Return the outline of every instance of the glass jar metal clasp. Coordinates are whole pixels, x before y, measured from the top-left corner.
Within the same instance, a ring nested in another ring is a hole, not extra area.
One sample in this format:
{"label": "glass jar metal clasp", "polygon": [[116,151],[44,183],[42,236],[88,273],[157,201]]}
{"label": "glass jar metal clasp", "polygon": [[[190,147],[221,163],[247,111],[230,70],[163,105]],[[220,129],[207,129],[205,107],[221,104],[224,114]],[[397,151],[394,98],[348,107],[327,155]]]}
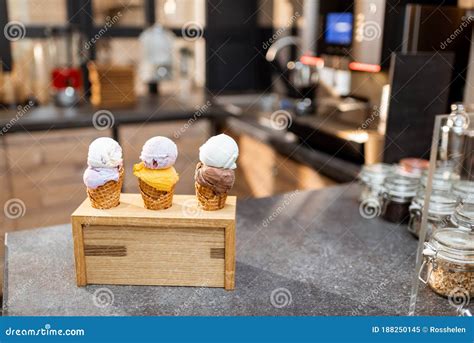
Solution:
{"label": "glass jar metal clasp", "polygon": [[[429,278],[430,280],[431,272],[437,268],[436,260],[437,256],[437,251],[431,244],[427,243],[424,244],[423,256],[424,258],[418,275],[418,279],[423,283],[427,285]],[[432,269],[428,272],[426,274],[425,278],[422,277],[425,268],[429,266],[431,263],[432,265]]]}
{"label": "glass jar metal clasp", "polygon": [[415,220],[419,221],[420,219],[421,221],[422,213],[422,209],[418,204],[414,204],[412,203],[409,208],[411,215],[409,220],[408,227],[410,231],[415,231],[413,230],[412,230]]}

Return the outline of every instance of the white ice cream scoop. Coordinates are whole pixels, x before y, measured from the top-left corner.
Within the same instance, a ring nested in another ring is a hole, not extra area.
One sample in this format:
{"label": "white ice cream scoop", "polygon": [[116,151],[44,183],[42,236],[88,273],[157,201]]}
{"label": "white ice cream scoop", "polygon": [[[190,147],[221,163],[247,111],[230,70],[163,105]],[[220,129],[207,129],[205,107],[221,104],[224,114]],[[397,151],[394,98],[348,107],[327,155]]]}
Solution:
{"label": "white ice cream scoop", "polygon": [[236,161],[238,157],[239,151],[238,146],[234,139],[229,136],[224,134],[219,134],[221,135],[214,136],[209,139],[200,147],[200,151],[199,155],[200,161],[206,165],[213,167],[219,168],[234,169],[236,168]]}
{"label": "white ice cream scoop", "polygon": [[100,137],[95,140],[91,143],[89,147],[88,158],[87,162],[89,166],[94,168],[115,167],[122,165],[122,149],[116,141],[111,138],[107,137]]}

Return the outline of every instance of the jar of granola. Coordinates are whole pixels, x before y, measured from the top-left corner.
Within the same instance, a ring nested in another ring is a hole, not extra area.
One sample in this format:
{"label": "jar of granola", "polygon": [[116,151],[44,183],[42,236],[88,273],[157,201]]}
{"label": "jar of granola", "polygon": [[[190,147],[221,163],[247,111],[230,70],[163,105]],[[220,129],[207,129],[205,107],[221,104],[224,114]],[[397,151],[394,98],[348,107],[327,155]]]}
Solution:
{"label": "jar of granola", "polygon": [[474,296],[474,233],[471,231],[465,231],[454,228],[436,230],[429,242],[425,242],[423,253],[424,259],[418,278],[424,283],[429,285],[432,290],[438,294],[449,298],[462,296],[468,299]]}

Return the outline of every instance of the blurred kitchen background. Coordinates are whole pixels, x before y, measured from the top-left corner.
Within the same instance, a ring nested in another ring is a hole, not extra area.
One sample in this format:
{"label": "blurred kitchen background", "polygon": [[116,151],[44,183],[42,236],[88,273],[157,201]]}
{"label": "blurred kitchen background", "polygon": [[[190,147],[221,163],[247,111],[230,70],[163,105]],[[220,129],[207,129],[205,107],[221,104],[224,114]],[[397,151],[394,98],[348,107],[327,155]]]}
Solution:
{"label": "blurred kitchen background", "polygon": [[14,200],[20,204],[18,214],[1,213],[1,235],[8,231],[67,223],[72,212],[86,197],[82,174],[85,168],[88,145],[95,137],[110,136],[118,140],[123,147],[126,170],[124,192],[138,192],[137,181],[130,169],[138,159],[142,145],[150,136],[165,135],[176,141],[180,153],[176,167],[181,176],[176,193],[194,193],[193,170],[198,159],[198,148],[211,135],[224,132],[234,137],[240,145],[236,184],[232,192],[242,198],[263,197],[295,190],[315,189],[355,180],[362,165],[380,162],[394,163],[406,157],[428,158],[435,114],[449,113],[450,104],[462,102],[467,110],[474,107],[473,1],[336,0],[332,1],[295,0],[0,0],[0,59],[2,63],[0,70],[0,171],[1,203],[6,206]]}

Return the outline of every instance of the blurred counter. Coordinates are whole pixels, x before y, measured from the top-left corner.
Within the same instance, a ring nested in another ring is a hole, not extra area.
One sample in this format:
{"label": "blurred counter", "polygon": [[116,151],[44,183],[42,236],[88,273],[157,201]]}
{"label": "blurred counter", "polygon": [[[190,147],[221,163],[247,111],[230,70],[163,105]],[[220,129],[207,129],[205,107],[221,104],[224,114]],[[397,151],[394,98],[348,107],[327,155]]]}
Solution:
{"label": "blurred counter", "polygon": [[[231,292],[216,288],[91,285],[84,287],[76,287],[73,246],[70,224],[8,234],[6,241],[6,255],[3,305],[4,315],[40,315],[44,316],[107,315],[273,315],[281,316],[328,315],[407,315],[410,301],[410,291],[417,241],[405,227],[385,222],[379,218],[365,219],[359,213],[358,198],[361,188],[354,184],[345,184],[316,191],[296,191],[282,195],[259,199],[239,200],[237,208],[236,247],[236,290]],[[418,315],[456,315],[456,310],[448,301],[426,288],[421,288]],[[103,294],[109,300],[98,299]]]}
{"label": "blurred counter", "polygon": [[0,111],[0,127],[3,128],[2,135],[19,131],[31,131],[93,127],[101,129],[111,129],[116,131],[120,124],[138,124],[179,120],[196,120],[200,118],[213,119],[226,117],[230,115],[213,105],[208,96],[202,91],[198,91],[185,100],[175,96],[167,95],[140,97],[134,106],[124,108],[108,109],[95,108],[88,104],[84,104],[71,108],[60,108],[52,105],[29,108],[27,105],[17,110],[6,110]]}

